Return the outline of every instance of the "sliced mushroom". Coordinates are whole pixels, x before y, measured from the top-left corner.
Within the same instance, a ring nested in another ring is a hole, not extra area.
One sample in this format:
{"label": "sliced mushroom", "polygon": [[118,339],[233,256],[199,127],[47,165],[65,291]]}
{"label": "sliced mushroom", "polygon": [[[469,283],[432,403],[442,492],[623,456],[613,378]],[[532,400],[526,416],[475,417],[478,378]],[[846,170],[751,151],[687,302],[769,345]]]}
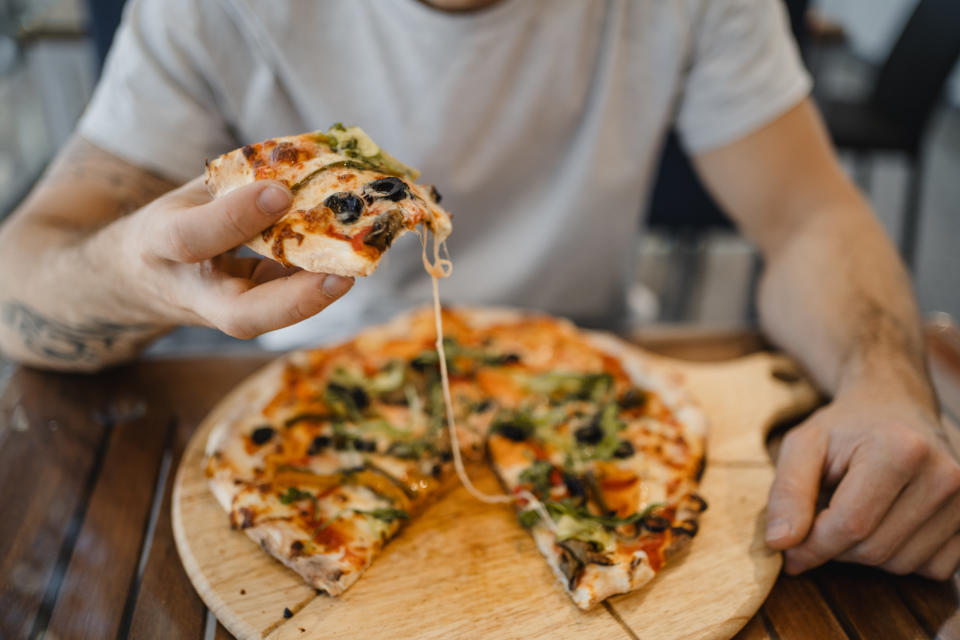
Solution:
{"label": "sliced mushroom", "polygon": [[594,543],[584,541],[575,539],[568,539],[558,544],[574,555],[582,564],[595,564],[603,566],[608,566],[613,563],[607,555],[597,551]]}
{"label": "sliced mushroom", "polygon": [[575,589],[584,569],[584,564],[569,550],[565,547],[563,543],[558,544],[560,553],[559,564],[559,568],[562,574],[566,577],[568,582],[567,586],[571,591]]}
{"label": "sliced mushroom", "polygon": [[376,218],[370,231],[364,238],[363,243],[384,252],[392,243],[403,226],[403,215],[399,210],[393,209],[380,215]]}

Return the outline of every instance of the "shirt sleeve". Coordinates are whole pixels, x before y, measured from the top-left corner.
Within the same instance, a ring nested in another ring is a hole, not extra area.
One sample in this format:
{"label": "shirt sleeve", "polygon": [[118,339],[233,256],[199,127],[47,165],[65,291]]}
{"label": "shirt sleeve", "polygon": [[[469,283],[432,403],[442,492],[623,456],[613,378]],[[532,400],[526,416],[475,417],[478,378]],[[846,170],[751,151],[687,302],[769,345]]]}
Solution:
{"label": "shirt sleeve", "polygon": [[205,160],[235,146],[230,130],[218,107],[215,93],[201,71],[205,66],[201,18],[194,0],[134,0],[129,3],[109,54],[99,83],[77,127],[78,133],[97,145],[137,165],[183,183],[202,173]]}
{"label": "shirt sleeve", "polygon": [[695,26],[691,56],[677,114],[677,127],[686,148],[693,153],[709,150],[736,140],[763,126],[800,102],[811,90],[811,80],[800,59],[796,44],[791,34],[781,0],[704,0],[699,22]]}

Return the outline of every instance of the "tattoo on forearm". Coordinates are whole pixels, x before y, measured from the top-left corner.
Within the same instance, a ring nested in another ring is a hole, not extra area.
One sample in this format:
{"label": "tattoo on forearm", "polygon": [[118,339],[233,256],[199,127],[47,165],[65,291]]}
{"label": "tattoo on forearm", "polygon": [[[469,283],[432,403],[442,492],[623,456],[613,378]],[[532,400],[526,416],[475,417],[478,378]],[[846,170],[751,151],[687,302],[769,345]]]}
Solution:
{"label": "tattoo on forearm", "polygon": [[103,363],[112,354],[132,355],[141,345],[158,331],[156,326],[145,324],[126,324],[97,320],[92,320],[82,324],[71,324],[48,318],[19,301],[8,301],[0,304],[0,321],[18,335],[24,346],[32,353],[45,359],[74,363]]}

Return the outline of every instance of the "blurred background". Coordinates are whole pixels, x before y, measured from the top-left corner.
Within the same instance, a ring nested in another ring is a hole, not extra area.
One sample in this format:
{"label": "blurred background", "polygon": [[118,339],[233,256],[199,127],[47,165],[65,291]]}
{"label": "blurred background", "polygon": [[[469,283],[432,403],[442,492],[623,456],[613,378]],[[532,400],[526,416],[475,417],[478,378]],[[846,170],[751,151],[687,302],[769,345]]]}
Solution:
{"label": "blurred background", "polygon": [[[847,169],[866,194],[911,268],[922,310],[928,314],[939,311],[960,317],[960,196],[960,0],[778,0],[788,5],[793,30],[815,82],[815,95]],[[0,0],[0,219],[8,214],[29,190],[59,146],[68,138],[91,93],[123,7],[123,0]],[[755,321],[751,298],[761,264],[753,251],[738,235],[700,186],[675,140],[671,139],[665,149],[655,192],[637,236],[637,283],[631,294],[631,308],[638,324],[684,322],[711,328],[741,327]],[[188,350],[220,346],[240,348],[229,339],[194,330],[163,339],[155,350]]]}

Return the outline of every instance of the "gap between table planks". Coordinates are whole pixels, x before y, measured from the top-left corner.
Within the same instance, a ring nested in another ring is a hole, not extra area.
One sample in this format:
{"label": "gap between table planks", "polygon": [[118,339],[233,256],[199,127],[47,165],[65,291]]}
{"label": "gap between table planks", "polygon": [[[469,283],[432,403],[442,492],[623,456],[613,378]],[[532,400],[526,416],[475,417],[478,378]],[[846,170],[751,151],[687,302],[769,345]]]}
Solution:
{"label": "gap between table planks", "polygon": [[[786,359],[762,353],[727,362],[708,364],[683,362],[652,355],[624,343],[624,349],[682,382],[703,406],[711,421],[709,460],[701,491],[711,506],[690,549],[643,590],[608,600],[608,604],[585,613],[574,607],[542,559],[527,532],[517,525],[512,508],[476,502],[459,486],[430,507],[391,542],[369,570],[346,594],[336,599],[317,594],[296,575],[265,554],[243,534],[229,529],[226,516],[209,492],[202,470],[203,449],[213,418],[200,425],[187,448],[176,479],[173,500],[173,533],[188,575],[204,601],[230,631],[241,638],[373,637],[389,628],[392,637],[446,638],[468,633],[476,637],[559,638],[618,637],[716,639],[731,637],[755,614],[776,579],[782,560],[762,542],[763,509],[773,472],[763,444],[766,431],[779,420],[814,407],[818,396]],[[470,472],[481,489],[491,492],[499,490],[493,474],[482,465],[474,465]],[[289,620],[283,617],[285,607],[294,614]]]}

